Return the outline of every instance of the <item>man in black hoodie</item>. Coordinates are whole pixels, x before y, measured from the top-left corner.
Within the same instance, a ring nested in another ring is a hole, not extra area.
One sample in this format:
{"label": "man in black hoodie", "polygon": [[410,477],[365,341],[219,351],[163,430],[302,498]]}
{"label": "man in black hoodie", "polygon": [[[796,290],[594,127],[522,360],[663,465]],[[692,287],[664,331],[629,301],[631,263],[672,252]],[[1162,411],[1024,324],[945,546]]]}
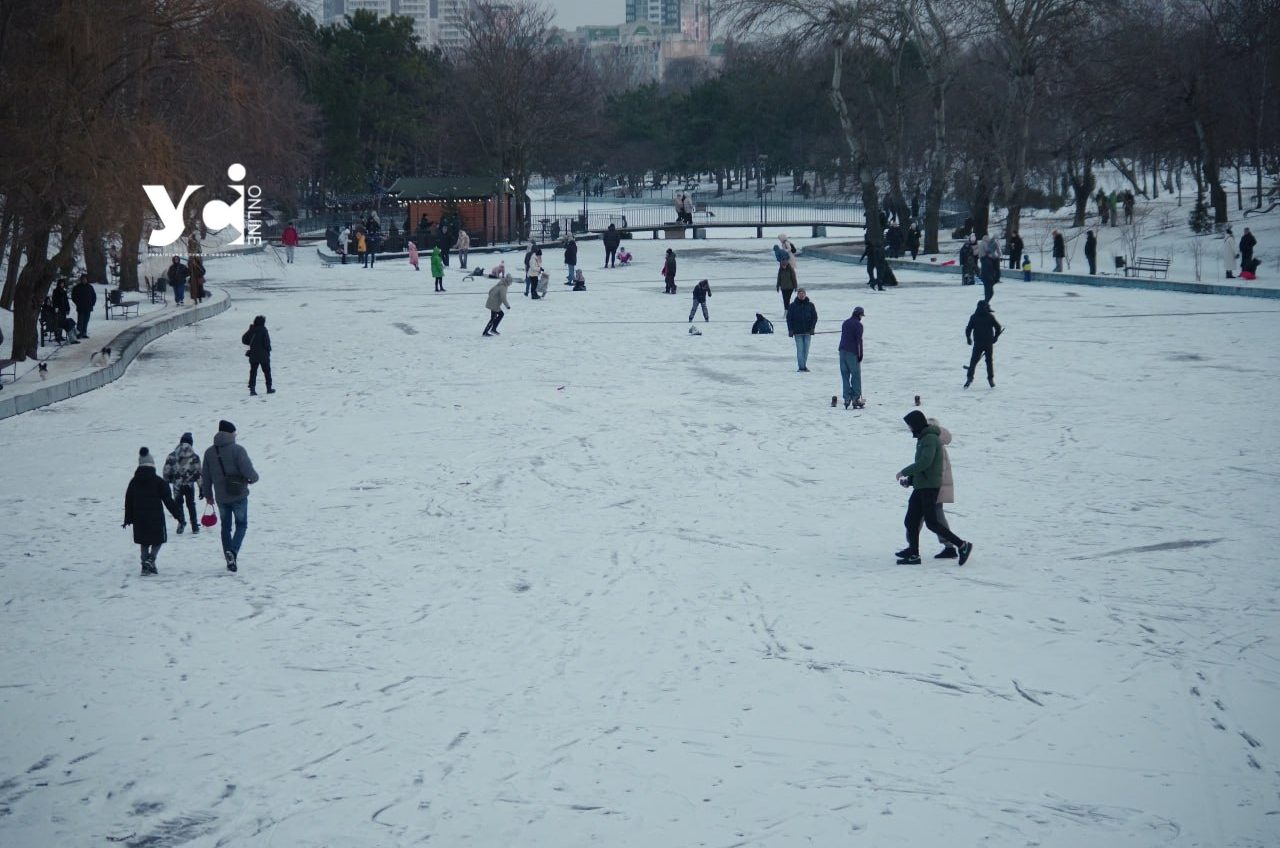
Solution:
{"label": "man in black hoodie", "polygon": [[255,317],[254,322],[242,337],[242,343],[248,346],[246,353],[250,363],[249,389],[251,395],[257,395],[256,388],[257,374],[260,367],[265,378],[267,394],[274,393],[270,364],[271,344],[270,337],[265,324],[265,316],[260,315]]}
{"label": "man in black hoodie", "polygon": [[971,359],[964,388],[968,388],[971,384],[976,366],[980,359],[985,355],[988,381],[990,386],[994,388],[993,355],[993,347],[1003,330],[990,308],[988,301],[980,300],[966,327],[966,340],[972,347]]}
{"label": "man in black hoodie", "polygon": [[603,245],[606,253],[605,260],[605,268],[614,267],[616,252],[620,244],[621,239],[621,235],[617,230],[614,224],[610,224],[602,236]]}

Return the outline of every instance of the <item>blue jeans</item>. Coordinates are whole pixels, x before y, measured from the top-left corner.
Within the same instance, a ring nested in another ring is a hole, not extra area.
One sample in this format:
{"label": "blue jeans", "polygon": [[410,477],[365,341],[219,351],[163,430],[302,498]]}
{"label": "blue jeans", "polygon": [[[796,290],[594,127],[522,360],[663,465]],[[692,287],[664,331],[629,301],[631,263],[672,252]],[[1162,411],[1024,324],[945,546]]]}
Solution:
{"label": "blue jeans", "polygon": [[176,282],[172,284],[175,303],[182,304],[185,297],[185,290],[186,286],[185,282]]}
{"label": "blue jeans", "polygon": [[856,353],[847,351],[839,351],[843,396],[845,401],[856,401],[861,395],[860,363],[858,362]]}
{"label": "blue jeans", "polygon": [[575,271],[576,265],[571,264],[567,266],[567,283],[571,285],[574,281]]}
{"label": "blue jeans", "polygon": [[[238,556],[247,529],[248,499],[244,498],[230,503],[218,503],[221,526],[221,540],[224,551],[231,551]],[[231,525],[234,516],[236,526],[233,537]]]}
{"label": "blue jeans", "polygon": [[798,366],[801,370],[805,369],[812,339],[811,335],[806,334],[802,335],[795,335],[796,353]]}

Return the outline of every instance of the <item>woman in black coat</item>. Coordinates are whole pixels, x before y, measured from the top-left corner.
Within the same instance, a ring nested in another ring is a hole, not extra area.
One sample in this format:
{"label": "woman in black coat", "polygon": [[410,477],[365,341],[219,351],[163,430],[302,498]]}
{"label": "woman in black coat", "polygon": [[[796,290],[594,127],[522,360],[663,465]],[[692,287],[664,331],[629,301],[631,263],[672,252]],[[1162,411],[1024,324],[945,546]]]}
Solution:
{"label": "woman in black coat", "polygon": [[250,364],[249,388],[251,395],[256,395],[257,371],[261,368],[266,384],[266,393],[274,393],[270,363],[271,345],[270,337],[265,324],[265,316],[260,315],[255,317],[254,322],[242,337],[242,343],[248,346],[247,354]]}
{"label": "woman in black coat", "polygon": [[163,511],[166,507],[175,520],[182,521],[182,516],[179,505],[172,496],[169,485],[157,475],[154,459],[147,448],[143,446],[139,453],[139,465],[126,491],[123,527],[133,526],[133,539],[141,548],[142,575],[156,574],[155,560],[159,549],[167,539],[167,530]]}

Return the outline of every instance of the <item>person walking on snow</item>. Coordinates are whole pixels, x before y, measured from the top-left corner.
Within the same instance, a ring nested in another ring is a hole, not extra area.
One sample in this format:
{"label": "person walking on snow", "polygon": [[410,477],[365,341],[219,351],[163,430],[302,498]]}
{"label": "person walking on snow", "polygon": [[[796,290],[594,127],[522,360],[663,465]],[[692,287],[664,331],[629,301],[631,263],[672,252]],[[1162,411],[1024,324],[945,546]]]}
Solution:
{"label": "person walking on snow", "polygon": [[945,543],[957,548],[959,565],[964,565],[970,557],[973,547],[971,542],[965,541],[937,520],[937,506],[943,479],[944,460],[938,427],[929,423],[923,412],[915,408],[903,418],[917,441],[914,461],[896,474],[898,481],[904,488],[912,488],[904,523],[908,546],[897,552],[897,564],[920,564],[919,539],[922,522]]}
{"label": "person walking on snow", "polygon": [[539,292],[540,284],[540,280],[543,270],[542,252],[540,248],[533,247],[529,259],[527,283],[531,293],[531,300],[539,300],[542,296]]}
{"label": "person walking on snow", "polygon": [[445,292],[443,285],[444,269],[444,265],[441,251],[438,245],[433,247],[430,259],[431,267],[431,274],[434,279],[434,292]]}
{"label": "person walking on snow", "polygon": [[564,249],[564,261],[567,271],[567,275],[565,284],[572,286],[575,278],[574,274],[577,262],[578,245],[573,235],[569,233],[566,237]]}
{"label": "person walking on snow", "polygon": [[470,237],[465,228],[460,226],[458,230],[458,235],[453,249],[458,253],[459,258],[460,268],[467,269],[468,255],[471,244]]}
{"label": "person walking on snow", "polygon": [[1233,269],[1235,269],[1238,257],[1237,244],[1231,228],[1228,226],[1222,239],[1223,259],[1226,279],[1234,279]]}
{"label": "person walking on snow", "polygon": [[420,271],[419,262],[419,251],[415,242],[409,241],[407,245],[408,258],[409,262],[415,271]]}
{"label": "person walking on snow", "polygon": [[182,305],[184,301],[186,284],[190,274],[188,268],[183,265],[179,256],[173,256],[171,264],[167,270],[167,279],[174,292],[175,304]]}
{"label": "person walking on snow", "polygon": [[693,303],[689,315],[688,322],[691,323],[700,305],[704,318],[704,322],[709,322],[709,318],[707,306],[707,299],[712,295],[708,280],[703,279],[696,284],[692,292],[693,298]]}
{"label": "person walking on snow", "polygon": [[294,255],[295,249],[299,244],[299,233],[291,221],[282,232],[281,241],[285,248],[287,265],[294,263]]}
{"label": "person walking on snow", "polygon": [[242,343],[248,346],[247,356],[250,364],[250,370],[248,387],[251,396],[257,395],[256,386],[258,370],[261,368],[266,384],[266,394],[276,393],[273,387],[270,359],[272,347],[269,334],[265,324],[265,316],[259,315],[254,320],[250,327],[242,337]]}
{"label": "person walking on snow", "polygon": [[155,563],[160,547],[167,541],[167,530],[164,517],[165,508],[177,521],[182,522],[182,514],[179,506],[172,497],[169,487],[156,473],[154,458],[146,447],[142,447],[139,452],[138,466],[126,490],[122,528],[133,526],[133,540],[140,546],[141,576],[157,574]]}
{"label": "person walking on snow", "polygon": [[505,275],[500,281],[490,288],[486,302],[486,307],[490,312],[490,318],[482,334],[483,336],[500,335],[497,329],[505,314],[501,307],[511,308],[508,298],[509,288],[513,282],[513,278],[509,275]]}
{"label": "person walking on snow", "polygon": [[991,310],[988,301],[978,301],[977,306],[966,327],[966,340],[972,347],[971,359],[968,368],[966,381],[963,387],[967,389],[971,385],[977,363],[985,355],[987,376],[990,387],[994,388],[993,348],[1003,329]]}
{"label": "person walking on snow", "polygon": [[[247,531],[249,486],[260,479],[244,447],[236,443],[236,428],[231,422],[221,419],[212,444],[204,453],[201,475],[201,496],[206,503],[217,505],[221,527],[221,538],[227,570],[233,572],[238,571],[238,556]],[[232,530],[233,519],[235,526],[234,534]]]}
{"label": "person walking on snow", "polygon": [[808,299],[805,289],[801,288],[797,290],[796,299],[788,310],[786,318],[788,334],[795,339],[798,372],[808,372],[807,361],[813,334],[815,331],[818,318],[815,305]]}
{"label": "person walking on snow", "polygon": [[1086,232],[1086,239],[1084,247],[1084,254],[1088,262],[1090,275],[1096,275],[1097,267],[1097,238],[1091,229]]}
{"label": "person walking on snow", "polygon": [[179,521],[177,533],[182,535],[186,524],[181,515],[181,509],[184,502],[188,511],[193,535],[199,533],[200,525],[197,519],[195,496],[200,477],[200,458],[193,449],[193,438],[191,432],[183,433],[177,447],[168,456],[165,462],[162,475],[165,482],[173,486],[174,496],[179,505]]}
{"label": "person walking on snow", "polygon": [[1054,229],[1052,232],[1052,253],[1055,263],[1055,272],[1061,273],[1063,270],[1063,264],[1066,254],[1065,245],[1065,241],[1061,231]]}
{"label": "person walking on snow", "polygon": [[863,358],[863,331],[862,318],[865,313],[863,307],[856,305],[851,316],[842,323],[839,355],[844,407],[848,410],[851,405],[855,408],[860,409],[865,407],[865,403],[862,399],[860,370],[860,364]]}
{"label": "person walking on snow", "polygon": [[785,234],[779,234],[778,243],[772,248],[775,259],[778,263],[777,281],[776,289],[781,292],[784,305],[784,312],[789,308],[792,296],[798,285],[795,267],[796,248],[789,240]]}
{"label": "person walking on snow", "polygon": [[87,274],[81,274],[80,278],[71,291],[70,298],[77,310],[76,330],[77,338],[82,339],[89,339],[87,332],[88,324],[97,301],[96,289],[89,283]]}
{"label": "person walking on snow", "polygon": [[676,254],[673,249],[669,248],[666,251],[664,264],[662,274],[665,284],[664,294],[673,294],[677,293],[677,287],[675,282],[677,266]]}
{"label": "person walking on snow", "polygon": [[616,259],[616,253],[621,241],[621,235],[617,230],[614,224],[611,223],[602,235],[602,242],[605,252],[605,268],[614,267]]}
{"label": "person walking on snow", "polygon": [[[954,503],[954,485],[951,465],[947,448],[952,440],[951,433],[934,418],[927,418],[929,424],[938,428],[940,448],[943,460],[942,480],[936,507],[936,516],[938,523],[949,531],[950,527],[944,512],[944,504]],[[958,557],[958,549],[939,533],[938,541],[945,546],[943,550],[934,556],[934,559],[950,559]]]}

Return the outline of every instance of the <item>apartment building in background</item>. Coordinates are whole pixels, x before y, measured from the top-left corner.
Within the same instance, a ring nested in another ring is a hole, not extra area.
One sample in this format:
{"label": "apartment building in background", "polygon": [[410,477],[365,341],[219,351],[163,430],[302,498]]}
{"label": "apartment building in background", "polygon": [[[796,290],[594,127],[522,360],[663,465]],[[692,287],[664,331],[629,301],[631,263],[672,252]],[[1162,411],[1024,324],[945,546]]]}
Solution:
{"label": "apartment building in background", "polygon": [[462,22],[471,0],[323,0],[320,22],[324,24],[341,23],[344,18],[360,10],[368,11],[381,16],[397,15],[409,18],[413,21],[414,34],[423,45],[447,48],[458,46],[463,41]]}

